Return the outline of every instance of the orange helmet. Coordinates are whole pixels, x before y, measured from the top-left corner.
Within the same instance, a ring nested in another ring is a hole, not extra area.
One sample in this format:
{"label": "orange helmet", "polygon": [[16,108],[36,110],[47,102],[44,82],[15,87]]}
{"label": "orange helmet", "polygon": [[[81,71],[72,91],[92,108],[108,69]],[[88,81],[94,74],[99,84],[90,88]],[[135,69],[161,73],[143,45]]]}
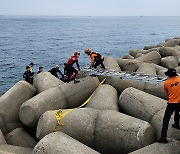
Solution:
{"label": "orange helmet", "polygon": [[85,48],[85,53],[90,53],[90,49],[88,47],[86,50]]}
{"label": "orange helmet", "polygon": [[79,55],[81,54],[77,51],[75,51],[74,56]]}

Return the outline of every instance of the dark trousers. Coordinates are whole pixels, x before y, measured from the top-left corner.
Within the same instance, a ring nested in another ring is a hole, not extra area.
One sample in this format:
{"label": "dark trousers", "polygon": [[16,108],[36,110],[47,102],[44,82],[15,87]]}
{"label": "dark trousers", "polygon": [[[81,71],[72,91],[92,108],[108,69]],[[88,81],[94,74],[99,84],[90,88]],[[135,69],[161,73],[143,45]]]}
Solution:
{"label": "dark trousers", "polygon": [[161,133],[161,137],[167,137],[167,133],[170,117],[171,119],[171,116],[175,110],[174,119],[174,124],[178,126],[179,126],[179,117],[180,107],[180,103],[168,103],[167,108],[166,106],[165,114],[163,120],[163,124]]}
{"label": "dark trousers", "polygon": [[94,68],[97,68],[98,65],[102,65],[100,66],[105,69],[105,67],[103,63],[104,59],[99,59],[95,61]]}
{"label": "dark trousers", "polygon": [[[65,75],[67,75],[68,76],[67,81],[68,82],[70,82],[70,80],[74,80],[74,79],[78,77],[78,72],[74,67],[70,65],[66,65],[64,71],[65,69]],[[74,76],[73,79],[71,79],[71,77],[74,72],[75,74]]]}

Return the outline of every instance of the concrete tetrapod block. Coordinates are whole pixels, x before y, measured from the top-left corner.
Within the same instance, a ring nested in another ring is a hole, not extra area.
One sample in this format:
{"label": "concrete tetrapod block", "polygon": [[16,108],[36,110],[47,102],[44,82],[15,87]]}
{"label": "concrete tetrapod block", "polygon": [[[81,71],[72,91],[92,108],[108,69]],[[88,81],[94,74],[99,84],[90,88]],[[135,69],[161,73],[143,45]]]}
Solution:
{"label": "concrete tetrapod block", "polygon": [[63,84],[65,82],[63,82],[59,79],[52,75],[51,73],[47,72],[41,72],[43,73],[39,73],[34,79],[34,85],[37,90],[37,93],[41,93],[41,92],[53,87],[56,87]]}
{"label": "concrete tetrapod block", "polygon": [[129,54],[134,57],[137,57],[135,56],[139,53],[143,54],[147,51],[143,50],[141,50],[133,49],[129,51]]}
{"label": "concrete tetrapod block", "polygon": [[51,88],[42,92],[31,99],[25,102],[21,107],[19,111],[19,116],[22,123],[28,126],[35,126],[38,122],[39,117],[45,112],[49,110],[55,110],[61,108],[73,108],[78,106],[82,104],[93,92],[97,87],[99,83],[99,81],[97,77],[88,77],[80,79],[80,82],[75,84],[70,82],[70,83],[65,84],[61,85],[58,87]]}
{"label": "concrete tetrapod block", "polygon": [[166,40],[166,42],[162,43],[165,47],[176,47],[174,46],[179,45],[179,39],[168,39],[170,40]]}
{"label": "concrete tetrapod block", "polygon": [[162,57],[172,56],[174,52],[175,53],[176,53],[176,49],[171,47],[161,47],[160,49],[159,47],[159,52]]}
{"label": "concrete tetrapod block", "polygon": [[149,63],[141,63],[140,62],[139,67],[136,72],[143,72],[145,74],[156,75],[156,71],[154,65]]}
{"label": "concrete tetrapod block", "polygon": [[133,59],[128,59],[116,58],[116,60],[120,68],[123,69],[124,64],[130,60],[131,60]]}
{"label": "concrete tetrapod block", "polygon": [[20,81],[17,83],[3,95],[0,98],[0,111],[1,119],[3,118],[7,126],[4,126],[7,128],[2,129],[2,131],[5,130],[6,132],[7,133],[16,128],[18,128],[15,126],[19,125],[20,122],[19,117],[19,109],[22,104],[26,101],[31,98],[36,94],[36,90],[32,85],[25,81]]}
{"label": "concrete tetrapod block", "polygon": [[177,51],[172,54],[172,56],[176,59],[177,63],[180,59],[180,51],[177,50]]}
{"label": "concrete tetrapod block", "polygon": [[38,143],[34,149],[33,152],[33,154],[40,154],[44,153],[49,154],[100,154],[94,150],[83,144],[71,137],[62,132],[54,132],[56,133],[52,133],[46,136],[40,141]]}
{"label": "concrete tetrapod block", "polygon": [[6,137],[5,137],[8,144],[22,147],[34,148],[37,143],[37,141],[30,136],[23,128],[16,128],[16,129],[7,134]]}
{"label": "concrete tetrapod block", "polygon": [[180,141],[179,141],[172,139],[168,139],[168,143],[166,144],[157,143],[157,142],[145,147],[135,151],[129,154],[179,154],[180,152]]}
{"label": "concrete tetrapod block", "polygon": [[140,90],[148,93],[161,98],[166,99],[167,99],[167,95],[168,94],[164,93],[163,88],[163,84],[161,83],[157,83],[157,84],[149,82],[144,82],[136,80],[129,80],[121,79],[118,77],[107,77],[107,78],[105,82],[105,83],[110,85],[114,87],[117,91],[119,96],[126,88],[131,87],[133,87]]}
{"label": "concrete tetrapod block", "polygon": [[150,63],[159,64],[161,60],[161,56],[157,51],[154,51],[150,52],[146,54],[145,54],[142,56],[135,59],[138,60],[142,62]]}
{"label": "concrete tetrapod block", "polygon": [[148,50],[156,47],[152,45],[147,45],[146,46],[145,45],[143,49],[145,50]]}
{"label": "concrete tetrapod block", "polygon": [[[150,144],[154,142],[154,138],[155,136],[154,131],[150,124],[144,121],[122,114],[119,112],[111,110],[96,110],[84,108],[85,109],[77,109],[66,115],[60,122],[66,124],[63,126],[59,126],[57,131],[61,131],[83,143],[84,144],[89,146],[101,153],[119,153],[121,152],[126,153],[140,148]],[[48,111],[42,115],[39,120],[36,134],[39,139],[52,132],[53,127],[57,125],[57,122],[54,114],[52,111]]]}
{"label": "concrete tetrapod block", "polygon": [[96,126],[95,130],[94,145],[95,145],[94,149],[101,153],[106,154],[112,153],[115,154],[120,154],[118,153],[125,154],[148,145],[154,142],[155,134],[154,135],[154,130],[149,123],[121,113],[116,111],[110,110],[103,110],[99,112],[98,113],[98,117],[96,121]]}
{"label": "concrete tetrapod block", "polygon": [[177,73],[180,74],[180,66],[179,66],[175,68]]}
{"label": "concrete tetrapod block", "polygon": [[121,79],[118,77],[107,77],[107,80],[106,78],[105,83],[110,85],[114,87],[117,91],[118,93],[118,97],[126,88],[130,87],[133,87],[143,91],[144,89],[145,83],[143,82],[138,81],[134,80],[127,80]]}
{"label": "concrete tetrapod block", "polygon": [[[152,120],[151,123],[151,124],[155,130],[156,134],[156,138],[158,139],[160,137],[161,133],[162,126],[165,109],[163,109],[161,110],[154,115]],[[170,121],[169,120],[169,125],[168,130],[167,137],[175,139],[180,140],[180,134],[179,130],[176,129],[172,127],[172,124],[174,124],[174,115],[172,115]]]}
{"label": "concrete tetrapod block", "polygon": [[165,71],[163,72],[167,71],[167,68],[157,65],[152,63],[152,65],[154,65],[156,72],[157,75],[166,75],[159,72],[163,71]]}
{"label": "concrete tetrapod block", "polygon": [[144,92],[145,92],[158,97],[166,100],[168,99],[167,92],[166,94],[163,90],[163,82],[159,83],[157,83],[145,82]]}
{"label": "concrete tetrapod block", "polygon": [[[97,111],[93,109],[89,108],[80,108],[82,109],[77,109],[71,112],[64,117],[61,121],[62,124],[64,124],[64,126],[59,126],[56,131],[60,131],[63,132],[77,140],[90,147],[94,146],[93,145],[94,132],[97,114]],[[36,137],[40,140],[41,139],[46,135],[52,133],[54,127],[57,126],[57,121],[55,115],[56,114],[52,111],[46,111],[40,118],[38,124],[36,133]],[[67,110],[63,110],[63,114],[65,111]]]}
{"label": "concrete tetrapod block", "polygon": [[72,83],[73,84],[65,84],[61,86],[61,88],[63,91],[67,100],[67,104],[68,108],[73,108],[78,107],[87,100],[90,96],[95,90],[98,86],[99,85],[99,81],[97,77],[92,77],[91,76],[84,78],[80,79],[80,82],[76,84]]}
{"label": "concrete tetrapod block", "polygon": [[123,68],[122,66],[123,71],[131,71],[135,72],[139,67],[139,65],[141,62],[135,59],[131,59],[133,60],[130,60],[124,63]]}
{"label": "concrete tetrapod block", "polygon": [[0,145],[7,144],[5,139],[3,135],[1,129],[0,131]]}
{"label": "concrete tetrapod block", "polygon": [[105,110],[103,109],[110,110],[114,110],[119,111],[118,102],[118,97],[117,92],[115,88],[109,85],[105,84],[104,84],[100,86],[95,90],[95,91],[92,98],[91,99],[86,106],[87,107],[96,109]]}
{"label": "concrete tetrapod block", "polygon": [[135,57],[136,58],[138,58],[144,55],[145,54],[139,53],[137,53]]}
{"label": "concrete tetrapod block", "polygon": [[174,57],[172,56],[167,56],[169,57],[165,57],[161,59],[160,65],[166,68],[174,68],[178,67],[178,63]]}
{"label": "concrete tetrapod block", "polygon": [[166,107],[167,101],[152,95],[144,92],[140,90],[131,87],[126,89],[122,92],[122,93],[119,98],[119,105],[122,110],[129,115],[144,120],[150,123],[154,115],[155,114],[162,109],[163,109]]}
{"label": "concrete tetrapod block", "polygon": [[104,60],[104,62],[103,62],[105,66],[106,71],[107,70],[109,70],[114,71],[112,70],[117,71],[121,71],[121,69],[118,64],[115,58],[109,57],[105,57]]}
{"label": "concrete tetrapod block", "polygon": [[33,149],[31,148],[22,147],[10,145],[1,145],[0,148],[0,154],[32,154]]}
{"label": "concrete tetrapod block", "polygon": [[134,57],[128,54],[124,55],[123,55],[122,59],[134,59]]}

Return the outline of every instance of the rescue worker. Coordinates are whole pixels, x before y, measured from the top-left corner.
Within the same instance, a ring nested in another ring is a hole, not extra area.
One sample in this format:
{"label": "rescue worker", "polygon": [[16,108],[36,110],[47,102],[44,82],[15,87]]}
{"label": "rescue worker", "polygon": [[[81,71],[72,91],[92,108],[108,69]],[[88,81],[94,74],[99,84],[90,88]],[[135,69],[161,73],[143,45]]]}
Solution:
{"label": "rescue worker", "polygon": [[89,55],[91,59],[91,64],[89,68],[97,68],[98,65],[101,65],[101,68],[105,69],[105,67],[103,63],[104,59],[104,57],[100,54],[96,52],[92,52],[88,47],[86,50],[85,48],[85,54]]}
{"label": "rescue worker", "polygon": [[39,70],[37,73],[38,74],[42,72],[43,72],[43,67],[41,66],[40,65]]}
{"label": "rescue worker", "polygon": [[[65,65],[64,70],[64,74],[67,75],[67,82],[71,82],[69,81],[74,80],[74,83],[77,83],[81,81],[77,80],[78,75],[78,71],[79,70],[80,72],[80,68],[79,64],[78,59],[80,55],[80,54],[77,50],[74,54],[74,56],[71,56],[68,60],[68,62],[63,65]],[[73,65],[75,62],[77,66],[78,70],[75,69],[73,66]],[[74,75],[71,79],[71,77],[73,74],[74,72]]]}
{"label": "rescue worker", "polygon": [[180,104],[180,77],[178,77],[178,76],[175,69],[173,68],[169,68],[166,73],[164,74],[168,76],[168,78],[164,83],[164,90],[168,95],[168,101],[167,105],[163,119],[163,123],[161,132],[161,136],[158,141],[160,143],[168,143],[167,136],[167,132],[170,118],[174,111],[175,111],[174,118],[174,124],[172,124],[172,127],[180,130],[179,120]]}
{"label": "rescue worker", "polygon": [[29,83],[33,85],[33,74],[30,70],[30,67],[28,66],[26,66],[26,70],[23,75],[23,79]]}
{"label": "rescue worker", "polygon": [[[59,67],[59,65],[56,65],[56,67],[51,69],[52,70],[47,71],[49,72],[53,75],[61,80],[64,80],[64,76],[60,70]],[[59,73],[61,76],[61,78],[59,78],[57,73]]]}

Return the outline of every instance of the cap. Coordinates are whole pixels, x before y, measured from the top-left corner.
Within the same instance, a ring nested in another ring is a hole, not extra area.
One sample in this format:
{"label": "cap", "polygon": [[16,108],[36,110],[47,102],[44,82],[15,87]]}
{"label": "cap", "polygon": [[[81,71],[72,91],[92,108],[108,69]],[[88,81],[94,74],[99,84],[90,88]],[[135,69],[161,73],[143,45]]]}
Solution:
{"label": "cap", "polygon": [[41,66],[40,65],[39,70],[43,68],[43,66]]}
{"label": "cap", "polygon": [[26,66],[26,69],[31,68],[28,66]]}
{"label": "cap", "polygon": [[59,65],[56,65],[56,68],[59,68]]}
{"label": "cap", "polygon": [[165,75],[172,77],[174,76],[178,76],[175,69],[173,68],[169,68],[165,73]]}
{"label": "cap", "polygon": [[77,56],[75,55],[79,55],[81,54],[77,51],[75,51],[74,55]]}
{"label": "cap", "polygon": [[31,61],[30,65],[34,65],[33,61],[32,63]]}
{"label": "cap", "polygon": [[85,51],[85,53],[90,53],[90,49],[88,48],[86,48]]}

